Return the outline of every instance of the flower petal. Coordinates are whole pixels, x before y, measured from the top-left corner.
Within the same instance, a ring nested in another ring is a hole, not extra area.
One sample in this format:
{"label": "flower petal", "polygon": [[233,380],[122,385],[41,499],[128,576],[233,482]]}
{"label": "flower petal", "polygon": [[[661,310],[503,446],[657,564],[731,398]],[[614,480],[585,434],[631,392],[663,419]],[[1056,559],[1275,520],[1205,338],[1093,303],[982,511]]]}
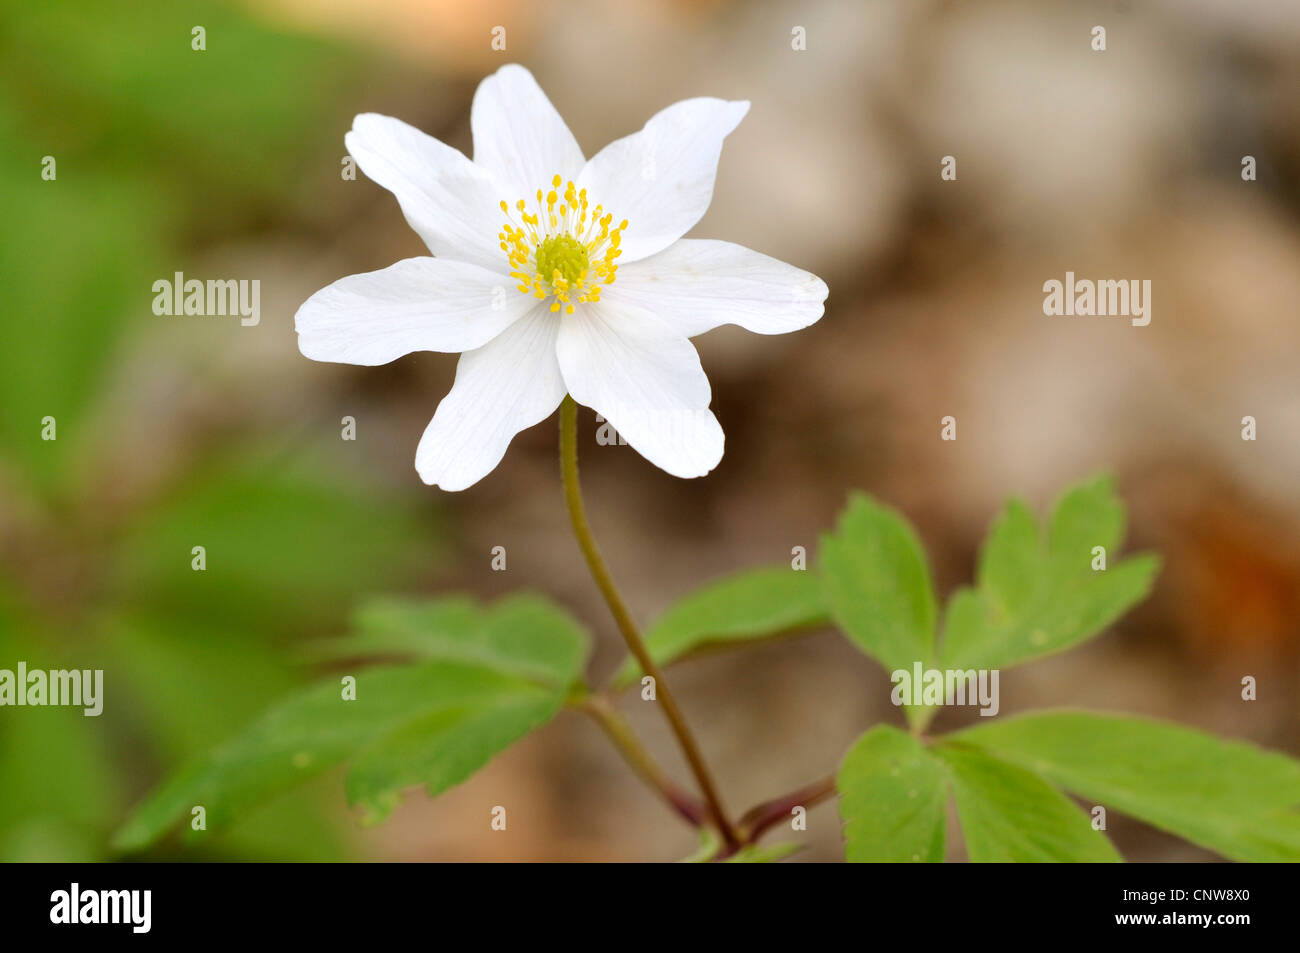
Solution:
{"label": "flower petal", "polygon": [[591,203],[601,203],[617,222],[626,218],[629,224],[622,237],[620,264],[644,258],[667,247],[697,223],[710,205],[723,140],[739,123],[749,109],[749,102],[699,97],[676,103],[652,117],[641,131],[611,143],[588,161],[577,182],[588,190]]}
{"label": "flower petal", "polygon": [[681,335],[691,337],[730,322],[758,334],[780,334],[807,327],[822,316],[828,291],[826,284],[813,274],[739,245],[715,240],[680,240],[652,257],[619,268],[616,281],[603,290],[603,299],[614,306],[629,304],[650,310]]}
{"label": "flower petal", "polygon": [[512,203],[519,198],[530,198],[538,188],[549,189],[553,175],[558,173],[566,179],[573,179],[583,170],[584,157],[570,130],[528,70],[516,64],[509,64],[483,80],[474,95],[471,116],[475,163],[488,169],[510,192],[500,197]]}
{"label": "flower petal", "polygon": [[346,148],[368,177],[395,195],[410,226],[421,236],[433,255],[475,263],[508,272],[506,257],[499,247],[498,233],[501,225],[499,202],[507,197],[504,189],[487,170],[475,165],[459,151],[394,118],[376,114],[362,114],[355,117],[352,129],[345,137]]}
{"label": "flower petal", "polygon": [[498,465],[515,433],[541,422],[555,410],[567,391],[556,359],[556,341],[560,320],[546,305],[534,302],[531,312],[485,346],[461,355],[452,389],[440,403],[419,444],[415,464],[422,481],[455,492],[473,485]]}
{"label": "flower petal", "polygon": [[604,302],[579,306],[576,312],[561,319],[557,353],[567,389],[576,401],[601,413],[636,451],[674,476],[686,478],[701,476],[715,468],[723,453],[724,435],[709,407],[711,389],[693,345],[650,313],[634,307],[618,308]]}
{"label": "flower petal", "polygon": [[483,346],[533,308],[537,300],[518,292],[511,280],[490,270],[465,262],[424,257],[407,259],[379,271],[344,277],[311,296],[298,310],[295,319],[300,351],[309,359],[371,366],[384,364],[415,351],[461,352]]}

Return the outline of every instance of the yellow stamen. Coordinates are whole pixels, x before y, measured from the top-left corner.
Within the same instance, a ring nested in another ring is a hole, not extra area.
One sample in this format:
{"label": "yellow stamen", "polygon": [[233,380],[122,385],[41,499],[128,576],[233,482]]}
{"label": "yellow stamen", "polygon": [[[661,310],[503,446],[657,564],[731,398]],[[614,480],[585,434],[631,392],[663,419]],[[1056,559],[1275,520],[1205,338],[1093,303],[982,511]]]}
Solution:
{"label": "yellow stamen", "polygon": [[521,198],[514,205],[518,221],[505,200],[499,205],[508,219],[498,237],[509,262],[511,276],[519,282],[518,290],[539,300],[553,298],[549,311],[573,315],[576,303],[599,303],[603,286],[614,283],[623,231],[629,227],[626,219],[611,229],[613,215],[598,204],[590,206],[586,188],[579,190],[573,181],[566,181],[557,173],[552,177],[550,190],[536,190],[534,212],[528,212],[528,202]]}

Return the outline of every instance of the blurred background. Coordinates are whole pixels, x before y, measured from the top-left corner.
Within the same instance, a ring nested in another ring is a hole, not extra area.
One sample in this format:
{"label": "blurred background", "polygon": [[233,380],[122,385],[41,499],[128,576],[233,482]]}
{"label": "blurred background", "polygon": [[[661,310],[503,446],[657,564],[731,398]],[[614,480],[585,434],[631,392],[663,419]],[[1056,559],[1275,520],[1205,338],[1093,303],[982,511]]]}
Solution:
{"label": "blurred background", "polygon": [[[753,108],[724,150],[712,209],[692,234],[736,241],[818,273],[832,289],[824,320],[798,335],[764,338],[726,327],[697,340],[728,442],[725,460],[707,480],[676,481],[623,447],[596,446],[596,420],[583,411],[584,480],[595,531],[642,622],[709,577],[811,551],[854,487],[895,505],[919,526],[942,595],[969,579],[987,523],[1006,497],[1020,494],[1041,511],[1068,482],[1112,469],[1130,512],[1130,548],[1157,549],[1166,559],[1154,596],[1106,636],[1069,653],[1005,673],[1001,711],[1071,704],[1156,715],[1299,754],[1300,470],[1300,6],[1280,0],[733,2],[548,3],[537,0],[292,0],[25,4],[0,6],[0,258],[5,312],[0,360],[0,666],[104,668],[107,702],[99,719],[66,709],[0,710],[0,860],[109,860],[108,835],[143,794],[188,757],[226,738],[293,685],[312,680],[303,644],[343,632],[349,609],[366,594],[543,589],[589,621],[599,678],[619,664],[622,646],[585,572],[562,511],[553,419],[518,436],[498,470],[455,496],[422,486],[412,467],[417,440],[454,375],[455,357],[421,353],[379,369],[316,364],[299,356],[291,319],[301,301],[334,279],[426,252],[387,191],[340,175],[344,134],[359,111],[391,113],[470,153],[469,106],[478,80],[507,61],[529,66],[590,155],[675,100],[700,94],[752,100]],[[416,790],[384,825],[363,829],[345,807],[338,773],[272,803],[196,852],[166,843],[149,856],[203,859],[675,859],[692,851],[695,837],[643,790],[593,725],[568,712],[435,802]],[[824,775],[866,726],[898,719],[886,674],[831,631],[677,665],[673,683],[735,811]],[[1082,277],[1151,279],[1152,322],[1043,316],[1043,282],[1070,270]],[[153,315],[153,281],[186,277],[260,279],[262,321]],[[1109,833],[1129,860],[1204,860],[1212,855],[1114,815]],[[632,696],[622,706],[653,751],[684,782],[688,777],[658,714]],[[801,861],[841,858],[836,806],[813,809]],[[490,832],[485,818],[504,790],[514,795],[509,835]],[[1259,678],[1259,701],[1240,701],[1242,676]],[[191,572],[190,548],[206,545],[209,571]],[[507,548],[508,572],[489,571],[491,548]],[[957,441],[939,441],[942,416],[957,417]],[[1258,441],[1240,439],[1242,416],[1258,419]],[[1258,181],[1242,181],[1242,156],[1256,157]],[[1091,50],[1092,26],[1107,28],[1107,51]],[[340,440],[342,416],[356,417],[357,440]],[[507,51],[490,49],[492,27],[506,27]],[[957,158],[957,180],[939,178],[944,155]],[[945,711],[935,728],[960,726],[968,714]],[[57,441],[41,440],[43,417],[57,418]],[[193,26],[206,28],[206,51],[191,50]],[[41,179],[43,156],[56,157],[57,179]]]}

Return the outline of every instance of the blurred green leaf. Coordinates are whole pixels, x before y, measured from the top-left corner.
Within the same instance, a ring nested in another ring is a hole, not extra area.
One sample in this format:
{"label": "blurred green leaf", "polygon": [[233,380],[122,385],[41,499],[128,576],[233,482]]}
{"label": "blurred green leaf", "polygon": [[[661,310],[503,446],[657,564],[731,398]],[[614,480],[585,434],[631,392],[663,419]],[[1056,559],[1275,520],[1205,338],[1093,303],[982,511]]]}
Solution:
{"label": "blurred green leaf", "polygon": [[[121,359],[125,335],[151,319],[152,282],[186,268],[197,233],[213,239],[239,229],[262,229],[275,214],[315,215],[320,203],[303,168],[319,168],[318,181],[343,186],[336,172],[349,111],[344,91],[368,68],[364,58],[338,42],[286,33],[257,22],[236,6],[205,0],[164,9],[148,0],[119,0],[113,3],[0,4],[0,202],[8,224],[0,238],[0,273],[5,274],[6,340],[0,351],[0,451],[24,467],[30,493],[53,497],[72,475],[101,478],[84,458],[105,422],[91,415],[91,402]],[[191,49],[191,29],[199,23],[207,30],[207,50]],[[41,420],[48,415],[57,420],[58,440],[41,440]],[[44,157],[56,160],[56,179],[41,177]]]}
{"label": "blurred green leaf", "polygon": [[888,670],[910,669],[915,661],[928,662],[933,654],[936,611],[935,596],[924,552],[911,526],[901,515],[861,494],[855,494],[833,533],[823,537],[820,554],[827,604],[835,621],[860,649],[880,662]]}
{"label": "blurred green leaf", "polygon": [[265,709],[267,700],[276,698],[301,685],[303,675],[278,658],[273,643],[258,635],[232,632],[220,625],[187,618],[183,626],[166,619],[118,616],[103,621],[97,631],[106,652],[106,661],[116,673],[117,701],[110,716],[133,719],[148,734],[152,754],[169,762],[211,748]]}
{"label": "blurred green leaf", "polygon": [[[82,707],[47,707],[0,708],[4,729],[0,734],[0,861],[92,861],[104,859],[103,831],[120,814],[124,785],[102,739],[102,716],[87,716]],[[12,606],[0,605],[0,668],[15,670],[20,660],[30,669],[87,668],[82,659],[65,660],[45,647],[48,641],[29,621],[19,616]]]}
{"label": "blurred green leaf", "polygon": [[[292,623],[303,629],[341,614],[352,593],[382,584],[393,585],[395,570],[412,563],[425,528],[406,507],[366,489],[303,473],[274,460],[256,464],[235,460],[215,462],[140,513],[117,542],[112,561],[116,597],[128,608],[167,612],[180,619],[196,615],[230,624]],[[205,547],[206,570],[192,569],[195,546]]]}
{"label": "blurred green leaf", "polygon": [[[828,614],[824,606],[819,577],[813,572],[797,571],[787,567],[772,567],[742,571],[706,585],[683,598],[666,611],[647,632],[645,639],[652,658],[661,665],[670,663],[700,648],[764,638],[828,622]],[[614,678],[614,686],[623,688],[641,675],[636,659],[629,657]]]}
{"label": "blurred green leaf", "polygon": [[[151,219],[156,204],[146,186],[95,173],[78,175],[63,165],[57,181],[42,181],[40,164],[50,145],[34,145],[19,153],[12,143],[0,147],[0,207],[5,208],[7,227],[0,231],[0,273],[5,274],[5,336],[0,352],[0,452],[26,471],[26,488],[35,495],[53,496],[67,476],[63,471],[90,442],[94,422],[85,418],[89,402],[103,384],[131,320],[131,300],[146,293],[152,276],[147,259],[161,244],[162,236]],[[54,417],[57,440],[42,440],[43,418]],[[5,108],[0,102],[0,141],[6,141]]]}
{"label": "blurred green leaf", "polygon": [[[136,754],[147,753],[165,764],[184,762],[213,747],[265,709],[266,700],[282,696],[303,682],[303,671],[282,659],[274,644],[263,635],[234,632],[216,624],[189,617],[183,624],[170,620],[141,617],[114,617],[102,623],[99,634],[108,653],[116,690],[112,726],[141,740],[135,743]],[[213,833],[206,857],[325,861],[346,859],[348,855],[334,819],[337,793],[329,800],[312,784],[242,815],[229,829]]]}
{"label": "blurred green leaf", "polygon": [[[207,228],[251,208],[294,196],[310,152],[331,132],[323,117],[338,114],[339,122],[328,141],[338,152],[329,164],[334,171],[341,153],[349,86],[366,69],[366,59],[343,44],[318,37],[292,34],[260,23],[232,4],[206,0],[161,7],[149,0],[117,0],[111,5],[80,1],[73,16],[61,6],[7,5],[0,9],[0,87],[25,108],[26,135],[72,163],[136,171],[150,166],[158,188],[193,206],[181,211]],[[198,24],[206,30],[206,50],[193,50],[191,30]],[[75,68],[51,68],[53,64],[75,64]]]}
{"label": "blurred green leaf", "polygon": [[916,737],[882,724],[864,733],[846,754],[836,781],[844,827],[847,859],[852,862],[942,862],[944,855],[947,792],[945,768]]}
{"label": "blurred green leaf", "polygon": [[[137,810],[117,837],[116,844],[126,851],[146,846],[197,806],[206,808],[208,828],[217,829],[236,820],[242,812],[272,796],[372,746],[377,746],[415,726],[430,726],[432,744],[456,745],[456,728],[465,727],[470,743],[482,736],[477,718],[489,719],[496,708],[506,709],[506,720],[512,720],[514,706],[528,701],[558,709],[561,699],[523,680],[462,663],[426,663],[418,665],[376,669],[356,675],[356,701],[343,700],[339,682],[327,683],[279,704],[243,733],[172,778]],[[465,765],[456,749],[450,755],[463,773],[449,779],[435,771],[432,779],[445,787],[463,778],[493,755],[496,750],[479,750],[477,764]],[[375,802],[381,793],[395,799],[397,791],[378,792],[366,786],[367,796]],[[389,802],[367,804],[370,812],[382,812],[393,805]]]}
{"label": "blurred green leaf", "polygon": [[529,638],[550,647],[534,647],[532,658],[547,669],[547,679],[538,681],[510,666],[496,667],[497,656],[487,650],[477,662],[458,658],[371,669],[355,675],[355,700],[344,700],[341,681],[331,681],[295,695],[255,721],[249,728],[173,777],[141,805],[118,834],[115,844],[123,850],[138,849],[154,841],[198,804],[205,807],[209,831],[230,823],[252,806],[344,760],[355,758],[346,786],[350,802],[361,804],[369,821],[381,818],[395,805],[401,788],[423,782],[432,796],[464,780],[504,747],[550,718],[560,707],[585,658],[585,634],[562,612],[531,596],[505,602],[494,611],[506,626],[533,625],[531,631],[515,631],[510,638]]}
{"label": "blurred green leaf", "polygon": [[564,702],[563,694],[540,689],[533,684],[516,680],[490,693],[435,708],[426,705],[426,711],[383,735],[356,755],[346,778],[345,788],[349,804],[362,806],[365,823],[372,824],[384,819],[398,803],[402,789],[423,783],[430,798],[463,781],[515,741],[550,720]]}
{"label": "blurred green leaf", "polygon": [[421,659],[446,657],[447,646],[470,646],[486,624],[489,612],[472,596],[450,595],[431,600],[408,599],[399,597],[375,597],[363,603],[353,614],[349,635],[309,643],[303,650],[303,655],[313,661],[349,660],[373,658]]}
{"label": "blurred green leaf", "polygon": [[1183,727],[1142,718],[1069,711],[1052,711],[999,720],[948,736],[949,742],[976,747],[1029,770],[1081,797],[1131,816],[1238,861],[1300,861],[1300,761],[1243,743],[1223,740]]}
{"label": "blurred green leaf", "polygon": [[382,656],[474,662],[539,681],[557,689],[567,689],[578,675],[587,654],[588,638],[583,630],[543,596],[518,592],[487,608],[468,597],[453,596],[432,600],[381,598],[366,602],[354,615],[352,635],[325,643],[319,655],[336,658],[360,658]]}
{"label": "blurred green leaf", "polygon": [[971,862],[1114,862],[1122,859],[1102,833],[1093,829],[1089,817],[1060,792],[1030,771],[998,760],[980,751],[942,744],[933,750],[949,767],[962,833]]}
{"label": "blurred green leaf", "polygon": [[[1118,561],[1124,530],[1124,511],[1109,476],[1082,483],[1066,492],[1053,510],[1045,543],[1029,510],[1019,500],[1010,502],[991,530],[978,568],[976,589],[959,589],[948,605],[941,651],[945,669],[1004,668],[1064,650],[1098,634],[1148,594],[1160,562],[1151,554]],[[1093,548],[1105,547],[1107,569],[1092,570]]]}
{"label": "blurred green leaf", "polygon": [[[120,819],[118,770],[136,759],[182,757],[238,724],[295,680],[270,649],[289,631],[337,618],[359,583],[401,584],[406,542],[424,534],[408,512],[375,494],[344,490],[328,481],[225,471],[174,485],[160,513],[150,498],[117,493],[118,475],[98,451],[115,441],[124,423],[102,399],[111,385],[123,383],[167,409],[168,401],[140,382],[133,348],[166,319],[151,315],[152,281],[211,262],[214,242],[264,238],[280,222],[309,227],[335,213],[337,202],[321,200],[320,186],[337,188],[340,202],[351,187],[337,175],[355,79],[385,69],[344,42],[298,34],[219,0],[161,7],[147,0],[73,1],[56,5],[0,4],[0,201],[9,222],[0,239],[8,319],[0,368],[0,494],[14,491],[41,544],[32,577],[91,577],[58,609],[59,625],[40,631],[43,658],[52,644],[77,645],[77,666],[109,653],[109,709],[102,718],[17,720],[0,738],[0,854],[56,859],[100,857],[108,825]],[[297,800],[243,813],[222,848],[246,856],[291,855],[325,860],[338,855],[320,814]],[[189,571],[188,519],[226,554],[208,575]],[[90,617],[121,615],[158,626],[104,646]],[[98,506],[106,496],[139,504],[134,514]],[[57,418],[57,441],[40,439],[44,416]],[[87,567],[109,567],[117,576],[104,588]],[[207,50],[190,48],[194,25],[207,29]],[[42,179],[43,157],[57,161],[57,179]],[[113,539],[117,518],[132,528],[124,540]],[[173,460],[173,445],[148,463]],[[242,439],[233,420],[230,441]]]}

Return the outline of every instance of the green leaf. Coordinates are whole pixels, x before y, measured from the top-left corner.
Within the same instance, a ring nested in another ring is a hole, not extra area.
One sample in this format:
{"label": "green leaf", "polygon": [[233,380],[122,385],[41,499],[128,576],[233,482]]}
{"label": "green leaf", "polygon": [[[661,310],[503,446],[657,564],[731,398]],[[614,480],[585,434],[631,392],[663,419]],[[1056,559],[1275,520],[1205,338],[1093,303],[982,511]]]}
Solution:
{"label": "green leaf", "polygon": [[[161,13],[149,0],[119,0],[112,5],[80,4],[75,17],[53,7],[0,3],[0,202],[8,225],[0,236],[0,274],[4,274],[7,321],[0,356],[0,444],[14,477],[34,496],[55,498],[104,473],[103,462],[87,458],[119,438],[122,412],[93,403],[112,384],[143,390],[125,348],[136,344],[133,333],[157,334],[150,311],[151,282],[189,268],[197,251],[281,222],[295,207],[317,221],[322,207],[337,206],[346,188],[321,147],[337,148],[348,121],[340,92],[381,64],[368,63],[347,44],[275,28],[228,4],[205,0]],[[198,53],[189,46],[194,23],[208,30],[208,48]],[[57,419],[57,441],[40,439],[44,416]],[[57,159],[57,179],[46,181],[41,174],[46,154]],[[320,188],[332,183],[339,201],[321,201]],[[270,269],[247,277],[272,278]]]}
{"label": "green leaf", "polygon": [[587,637],[584,630],[542,596],[522,592],[503,599],[489,609],[462,595],[432,600],[381,598],[366,602],[353,616],[353,635],[327,643],[317,654],[329,658],[358,658],[384,656],[429,660],[457,660],[480,664],[536,680],[558,689],[568,688],[577,677],[587,656]]}
{"label": "green leaf", "polygon": [[[948,669],[1004,668],[1061,651],[1097,635],[1148,594],[1160,561],[1153,555],[1141,555],[1119,562],[1117,552],[1123,540],[1124,512],[1110,477],[1100,477],[1068,490],[1053,510],[1045,541],[1026,505],[1013,499],[993,526],[982,553],[975,589],[963,588],[951,598],[945,619],[941,655]],[[1093,570],[1093,551],[1098,545],[1106,549],[1107,569]]]}
{"label": "green leaf", "polygon": [[[60,147],[59,184],[64,182],[63,152],[81,160],[76,166],[96,164],[123,176],[149,166],[162,191],[180,191],[196,205],[204,195],[198,183],[229,198],[221,204],[208,201],[188,213],[195,217],[205,208],[216,223],[253,203],[294,197],[312,146],[331,132],[326,119],[338,116],[338,94],[369,65],[349,45],[272,27],[227,4],[208,0],[187,4],[185,19],[144,0],[120,0],[111,7],[84,3],[73,21],[52,9],[0,6],[0,79],[16,100],[27,105],[33,140]],[[200,23],[207,30],[207,49],[191,50],[190,29]],[[55,64],[34,79],[41,60],[41,50]],[[238,124],[239,137],[226,134]]]}
{"label": "green leaf", "polygon": [[[184,617],[189,614],[219,617],[228,624],[238,621],[263,628],[275,621],[302,627],[342,617],[349,593],[406,576],[423,527],[408,506],[317,473],[312,465],[290,466],[263,451],[210,462],[202,474],[182,484],[134,518],[111,552],[114,595],[133,610]],[[206,570],[193,569],[193,547],[204,546]]]}
{"label": "green leaf", "polygon": [[1135,817],[1237,861],[1300,861],[1300,761],[1241,742],[1223,740],[1184,727],[1142,718],[1069,711],[1053,711],[997,720],[947,737],[949,741],[978,748],[1025,768],[1083,798]]}
{"label": "green leaf", "polygon": [[992,607],[1004,616],[1011,617],[1023,611],[1034,595],[1042,560],[1037,521],[1023,501],[1013,499],[1007,503],[1003,513],[993,524],[977,569],[977,583]]}
{"label": "green leaf", "polygon": [[[742,571],[706,585],[677,602],[646,633],[646,643],[652,657],[662,666],[703,647],[759,639],[828,622],[823,600],[820,579],[815,573],[783,567],[774,567]],[[641,674],[635,658],[628,658],[614,678],[615,687],[626,686]]]}
{"label": "green leaf", "polygon": [[[345,760],[354,759],[346,784],[349,801],[362,806],[367,821],[381,819],[396,803],[401,789],[422,782],[432,797],[467,778],[499,751],[556,714],[586,657],[585,634],[567,615],[538,598],[527,596],[504,601],[487,612],[485,646],[476,658],[467,651],[468,641],[449,640],[447,653],[436,660],[364,670],[355,676],[355,700],[344,700],[341,682],[333,680],[299,693],[269,711],[234,738],[180,772],[145,801],[118,834],[116,845],[129,851],[149,844],[198,805],[204,806],[209,830],[231,823],[247,809]],[[521,661],[505,654],[511,645],[526,653]]]}
{"label": "green leaf", "polygon": [[[499,706],[511,709],[522,700],[544,701],[548,693],[522,680],[461,663],[428,663],[410,666],[376,669],[356,675],[356,701],[344,701],[338,682],[327,683],[293,697],[272,709],[245,731],[177,775],[149,798],[117,836],[117,846],[130,851],[146,845],[198,805],[204,807],[209,830],[233,823],[246,810],[353,755],[434,717],[446,719],[436,739],[456,738],[455,729],[480,714],[488,718]],[[397,791],[388,791],[383,801],[373,786],[363,785],[369,813],[377,816],[393,806]],[[496,750],[480,750],[480,767]],[[561,699],[551,694],[552,707],[558,708]],[[468,730],[477,736],[477,724]]]}
{"label": "green leaf", "polygon": [[929,662],[933,652],[937,608],[929,571],[919,540],[908,523],[896,512],[860,494],[853,496],[835,531],[822,538],[821,556],[827,604],[833,618],[857,646],[891,671],[911,668],[915,661]]}
{"label": "green leaf", "polygon": [[1123,505],[1115,493],[1113,475],[1100,475],[1069,488],[1053,508],[1048,527],[1048,546],[1054,563],[1064,574],[1090,567],[1093,547],[1104,546],[1108,551],[1121,545],[1125,534],[1126,519]]}
{"label": "green leaf", "polygon": [[804,845],[797,843],[782,843],[773,845],[765,845],[752,844],[742,848],[723,862],[727,863],[771,863],[778,862],[802,849]]}
{"label": "green leaf", "polygon": [[445,658],[444,645],[472,642],[486,624],[488,612],[476,599],[467,595],[450,595],[431,600],[420,600],[401,597],[374,597],[361,604],[352,614],[350,632],[345,636],[314,642],[305,647],[302,654],[311,661],[333,661],[375,658],[414,659]]}
{"label": "green leaf", "polygon": [[866,732],[847,753],[837,778],[841,816],[843,820],[847,859],[852,862],[942,862],[945,838],[946,773],[943,765],[915,737],[890,726],[880,725]]}
{"label": "green leaf", "polygon": [[[86,717],[85,708],[48,706],[0,710],[0,853],[0,862],[62,861],[83,862],[104,860],[103,833],[122,807],[124,782],[104,725],[105,715]],[[20,660],[26,662],[29,670],[57,668],[92,668],[81,645],[71,657],[51,647],[53,632],[25,617],[0,591],[0,666],[13,671]]]}
{"label": "green leaf", "polygon": [[1059,791],[1028,770],[1000,761],[980,751],[942,744],[933,750],[950,767],[955,799],[968,856],[972,862],[1112,862],[1122,860],[1106,837],[1092,828],[1089,817]]}
{"label": "green leaf", "polygon": [[94,633],[107,652],[105,669],[111,664],[120,695],[130,698],[134,717],[147,726],[151,753],[168,763],[210,749],[265,710],[268,699],[275,699],[303,686],[303,672],[286,664],[265,637],[254,633],[232,633],[220,622],[186,618],[184,624],[153,617],[120,615],[103,617]]}
{"label": "green leaf", "polygon": [[[142,736],[132,739],[133,750],[147,751],[164,764],[183,762],[213,747],[261,713],[268,702],[302,686],[303,671],[287,663],[264,633],[236,633],[216,620],[187,619],[182,623],[150,617],[105,617],[97,634],[109,653],[105,669],[113,672],[118,696],[131,699],[132,714]],[[351,859],[337,818],[337,790],[329,798],[320,784],[310,784],[240,816],[239,820],[207,841],[201,859],[228,859],[332,861]],[[120,813],[110,823],[120,823]]]}
{"label": "green leaf", "polygon": [[[22,154],[0,101],[0,139],[15,143],[13,150],[0,146],[0,202],[11,225],[0,234],[0,269],[6,277],[6,311],[13,317],[6,322],[4,347],[0,349],[0,448],[15,472],[15,483],[23,477],[33,496],[56,495],[73,476],[66,471],[93,448],[96,427],[104,427],[90,403],[109,376],[123,337],[139,323],[139,289],[148,289],[152,273],[148,263],[163,242],[151,215],[155,200],[145,183],[135,183],[98,172],[83,174],[79,182],[59,152],[58,181],[42,181],[37,163],[52,144],[23,142]],[[57,440],[42,440],[43,419],[55,417]]]}
{"label": "green leaf", "polygon": [[372,824],[384,819],[399,801],[399,792],[406,787],[423,783],[432,798],[469,777],[498,752],[551,719],[563,702],[563,695],[513,685],[493,697],[472,697],[458,704],[430,708],[389,732],[354,757],[345,785],[348,803],[363,807],[365,823]]}

